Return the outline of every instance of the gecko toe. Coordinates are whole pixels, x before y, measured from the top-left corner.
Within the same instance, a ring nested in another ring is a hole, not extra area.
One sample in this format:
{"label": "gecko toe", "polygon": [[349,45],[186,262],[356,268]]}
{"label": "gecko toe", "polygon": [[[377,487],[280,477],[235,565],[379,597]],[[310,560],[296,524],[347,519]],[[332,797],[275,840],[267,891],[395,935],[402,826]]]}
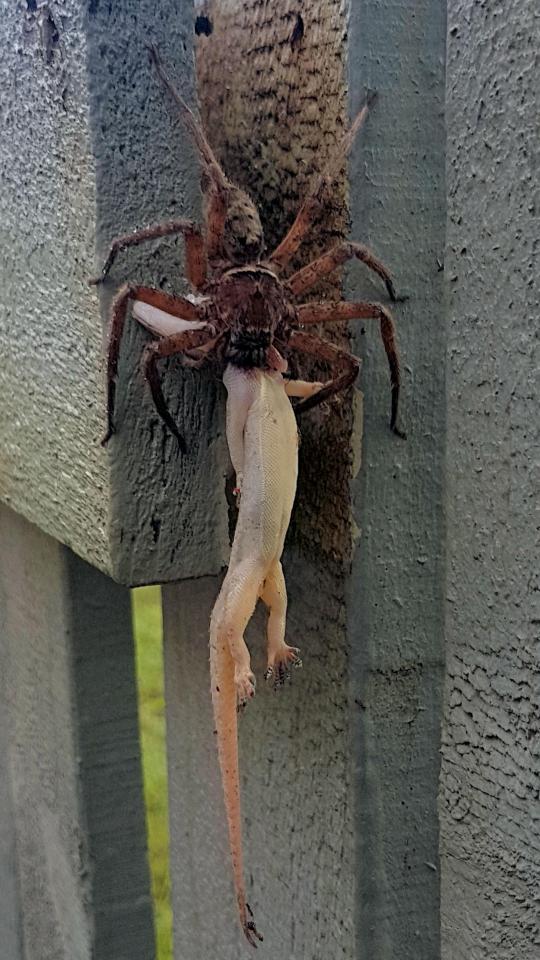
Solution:
{"label": "gecko toe", "polygon": [[257,949],[257,942],[255,941],[263,942],[263,937],[259,932],[256,927],[253,916],[253,913],[248,903],[246,903],[246,908],[250,918],[248,921],[247,917],[242,924],[244,933],[251,946]]}
{"label": "gecko toe", "polygon": [[254,674],[248,669],[242,672],[235,673],[235,681],[237,701],[237,709],[239,713],[244,709],[248,702],[255,694],[256,682]]}
{"label": "gecko toe", "polygon": [[273,689],[276,691],[285,685],[291,678],[291,668],[301,668],[302,662],[299,649],[293,647],[285,646],[282,651],[268,667],[264,675],[266,681],[272,682]]}
{"label": "gecko toe", "polygon": [[290,671],[287,664],[280,663],[278,668],[277,675],[274,682],[274,688],[284,686],[287,681],[289,681],[291,676]]}

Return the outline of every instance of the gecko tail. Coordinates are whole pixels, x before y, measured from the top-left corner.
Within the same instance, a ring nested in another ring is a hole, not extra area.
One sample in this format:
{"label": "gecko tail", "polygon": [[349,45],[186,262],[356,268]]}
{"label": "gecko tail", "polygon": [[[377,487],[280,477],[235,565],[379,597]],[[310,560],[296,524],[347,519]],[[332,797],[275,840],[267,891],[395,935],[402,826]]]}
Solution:
{"label": "gecko tail", "polygon": [[233,879],[240,924],[247,940],[254,948],[264,939],[256,927],[251,909],[246,900],[243,866],[238,747],[237,714],[237,697],[234,679],[234,665],[227,644],[218,638],[218,624],[222,607],[220,594],[212,613],[210,629],[210,669],[212,698],[219,759],[233,871]]}

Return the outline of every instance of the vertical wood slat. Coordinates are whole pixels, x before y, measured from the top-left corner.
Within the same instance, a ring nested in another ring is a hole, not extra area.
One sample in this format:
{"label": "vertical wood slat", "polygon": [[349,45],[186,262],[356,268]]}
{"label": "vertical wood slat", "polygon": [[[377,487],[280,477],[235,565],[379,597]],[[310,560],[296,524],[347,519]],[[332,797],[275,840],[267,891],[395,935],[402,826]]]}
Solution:
{"label": "vertical wood slat", "polygon": [[[342,498],[343,456],[347,456],[349,436],[304,418],[301,428],[308,438],[300,453],[313,468],[300,474],[297,543],[310,545],[309,558],[289,555],[288,581],[292,602],[288,635],[306,649],[305,673],[295,685],[291,702],[274,714],[260,692],[243,721],[242,763],[250,765],[244,786],[245,830],[255,874],[252,888],[267,916],[266,927],[256,912],[271,957],[324,955],[387,960],[391,957],[432,960],[439,953],[437,821],[443,622],[443,567],[444,379],[445,340],[442,279],[437,262],[444,248],[444,77],[445,5],[424,0],[411,14],[407,2],[351,4],[348,43],[351,109],[357,108],[367,87],[378,89],[379,99],[352,157],[350,185],[354,240],[368,241],[393,269],[398,287],[410,295],[409,304],[395,308],[403,357],[405,423],[411,436],[405,446],[388,432],[388,375],[374,323],[362,324],[366,335],[356,346],[366,360],[360,384],[366,393],[363,466],[354,488],[356,526],[362,534],[345,603],[343,568],[332,581],[328,533],[339,529],[335,544],[342,557],[350,519],[348,493]],[[199,80],[216,145],[264,206],[266,193],[276,196],[272,226],[284,192],[289,210],[302,176],[299,160],[314,160],[309,150],[303,156],[303,136],[331,88],[317,87],[325,68],[325,41],[343,56],[345,8],[336,3],[302,8],[302,38],[291,43],[300,9],[293,4],[249,4],[239,1],[226,6],[207,4],[214,30],[199,48]],[[192,592],[182,587],[165,595],[170,611],[169,642],[182,644],[182,662],[189,662],[191,643],[207,643],[208,597],[206,615],[195,637],[190,633]],[[386,296],[356,265],[347,287],[354,298],[382,299]],[[234,47],[234,30],[245,27],[238,41],[244,70],[238,72],[223,50]],[[206,59],[211,54],[225,65],[225,93]],[[352,771],[355,775],[357,865],[353,832]],[[273,770],[279,758],[281,782],[266,773],[268,759]],[[272,847],[274,824],[281,824],[280,844]],[[187,829],[182,850],[188,860],[191,843]],[[260,646],[261,624],[249,634]],[[199,663],[196,685],[204,678],[204,659]],[[233,940],[226,940],[226,956],[234,956]],[[354,446],[361,446],[359,416]],[[175,757],[189,748],[175,742]],[[216,39],[225,19],[229,33]],[[298,138],[286,138],[298,122]],[[181,723],[176,721],[171,736],[180,735]],[[350,656],[344,629],[349,622]],[[188,804],[186,782],[179,791]],[[293,807],[299,814],[297,822],[287,812]],[[251,171],[239,153],[248,153]],[[289,710],[297,723],[288,726]],[[268,784],[275,786],[273,805]]]}
{"label": "vertical wood slat", "polygon": [[[264,616],[261,610],[248,631],[259,689],[239,723],[247,893],[265,940],[261,948],[270,960],[324,956],[337,960],[354,957],[354,845],[352,816],[344,582],[350,551],[349,444],[352,418],[350,404],[342,403],[327,417],[315,414],[302,418],[299,491],[284,565],[289,594],[288,639],[304,652],[304,669],[294,675],[293,686],[276,695],[264,686]],[[346,4],[341,0],[299,5],[295,0],[216,2],[203,5],[212,30],[197,40],[198,92],[208,135],[229,176],[246,188],[259,207],[269,249],[282,238],[311,180],[335,149],[345,122]],[[211,954],[230,960],[246,949],[236,918],[222,796],[212,726],[208,666],[208,624],[219,581],[211,579],[166,588],[163,592],[171,812],[171,860],[176,959],[202,960]],[[324,246],[333,245],[346,228],[346,178],[342,170],[324,215],[303,246],[295,262],[307,263]],[[321,285],[328,296],[338,296],[338,281],[334,278]],[[300,369],[309,376],[303,358],[296,358]]]}
{"label": "vertical wood slat", "polygon": [[[432,960],[439,956],[438,790],[444,630],[444,573],[445,387],[446,329],[442,263],[445,240],[445,186],[444,69],[446,3],[442,0],[366,0],[351,4],[349,40],[349,79],[352,104],[364,88],[376,90],[378,97],[359,146],[350,160],[352,237],[373,246],[392,271],[398,293],[408,294],[408,301],[391,306],[396,320],[402,374],[401,423],[408,440],[398,441],[388,430],[388,377],[374,330],[368,323],[354,325],[356,351],[363,357],[364,417],[362,467],[353,485],[353,518],[361,534],[353,565],[349,613],[354,700],[352,718],[355,744],[358,864],[357,928],[359,960]],[[347,298],[355,299],[367,290],[355,268],[347,277]],[[381,294],[367,288],[368,300]]]}
{"label": "vertical wood slat", "polygon": [[2,831],[0,874],[3,901],[0,934],[3,960],[143,960],[153,957],[154,944],[146,850],[129,593],[4,507],[0,514],[0,693],[2,725],[0,816]]}

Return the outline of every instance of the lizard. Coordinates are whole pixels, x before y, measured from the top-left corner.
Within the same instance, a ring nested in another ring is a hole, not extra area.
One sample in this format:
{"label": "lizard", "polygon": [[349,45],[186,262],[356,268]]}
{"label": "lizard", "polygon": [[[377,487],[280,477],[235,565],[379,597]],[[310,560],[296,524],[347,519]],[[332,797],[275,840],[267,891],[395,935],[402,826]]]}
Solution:
{"label": "lizard", "polygon": [[[296,418],[289,397],[310,398],[323,388],[324,383],[286,379],[287,364],[273,344],[266,349],[264,366],[241,367],[229,361],[222,376],[227,391],[226,432],[230,456],[235,474],[239,509],[228,569],[210,617],[210,682],[219,761],[228,828],[235,894],[241,927],[249,943],[254,947],[263,938],[257,929],[246,898],[242,853],[237,714],[255,694],[255,679],[243,633],[260,597],[268,609],[266,680],[273,680],[276,689],[286,680],[291,666],[301,666],[300,650],[285,643],[287,597],[281,557],[296,492],[299,436]],[[145,302],[134,300],[133,311],[135,318],[154,335],[160,336],[200,329],[204,324],[175,317]]]}
{"label": "lizard", "polygon": [[229,363],[222,378],[227,389],[226,428],[230,456],[236,475],[236,491],[239,498],[239,510],[228,570],[211,615],[210,628],[210,663],[212,699],[229,835],[236,898],[241,926],[250,944],[256,947],[256,939],[262,940],[246,900],[242,856],[237,724],[237,711],[255,694],[255,678],[251,670],[249,651],[244,639],[244,631],[260,597],[268,609],[266,679],[273,679],[276,688],[285,680],[291,665],[301,666],[300,650],[285,643],[285,626],[287,597],[281,557],[296,490],[298,463],[298,429],[289,396],[310,397],[323,387],[323,383],[284,379],[286,364],[273,346],[269,352],[273,369],[242,369]]}

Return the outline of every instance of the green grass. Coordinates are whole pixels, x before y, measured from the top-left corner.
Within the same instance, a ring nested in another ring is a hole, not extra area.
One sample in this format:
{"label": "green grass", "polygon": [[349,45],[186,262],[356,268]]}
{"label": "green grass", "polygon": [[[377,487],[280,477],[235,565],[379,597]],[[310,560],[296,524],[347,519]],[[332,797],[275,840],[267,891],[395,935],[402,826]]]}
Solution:
{"label": "green grass", "polygon": [[156,960],[173,960],[172,945],[172,917],[170,899],[169,846],[163,674],[161,600],[159,587],[144,587],[132,591],[132,599],[139,698],[139,708],[149,855],[156,934]]}

